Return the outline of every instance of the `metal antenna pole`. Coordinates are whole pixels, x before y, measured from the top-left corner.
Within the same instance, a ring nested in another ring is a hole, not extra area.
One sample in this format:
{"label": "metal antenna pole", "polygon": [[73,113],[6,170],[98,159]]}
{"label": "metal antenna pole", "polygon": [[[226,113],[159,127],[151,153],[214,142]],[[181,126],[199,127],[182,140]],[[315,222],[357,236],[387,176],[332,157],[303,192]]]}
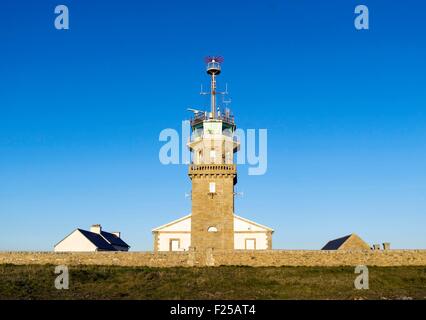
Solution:
{"label": "metal antenna pole", "polygon": [[206,60],[207,66],[207,72],[211,77],[211,89],[210,93],[211,95],[211,116],[214,120],[216,117],[216,93],[217,95],[216,88],[216,75],[219,75],[221,71],[220,63],[224,61],[222,57],[206,57],[205,62]]}
{"label": "metal antenna pole", "polygon": [[211,76],[211,110],[213,120],[215,118],[216,102],[216,84],[215,75],[214,72]]}

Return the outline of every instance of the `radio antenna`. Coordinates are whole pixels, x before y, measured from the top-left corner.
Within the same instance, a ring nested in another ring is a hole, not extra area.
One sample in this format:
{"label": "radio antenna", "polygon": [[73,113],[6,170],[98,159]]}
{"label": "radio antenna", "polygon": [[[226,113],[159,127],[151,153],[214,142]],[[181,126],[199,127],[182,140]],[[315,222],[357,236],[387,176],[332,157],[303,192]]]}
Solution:
{"label": "radio antenna", "polygon": [[220,74],[221,72],[221,66],[220,64],[224,61],[223,57],[219,56],[209,56],[204,59],[207,64],[206,72],[211,76],[211,86],[210,90],[211,100],[211,116],[214,120],[216,117],[216,93],[217,95],[216,88],[216,76]]}

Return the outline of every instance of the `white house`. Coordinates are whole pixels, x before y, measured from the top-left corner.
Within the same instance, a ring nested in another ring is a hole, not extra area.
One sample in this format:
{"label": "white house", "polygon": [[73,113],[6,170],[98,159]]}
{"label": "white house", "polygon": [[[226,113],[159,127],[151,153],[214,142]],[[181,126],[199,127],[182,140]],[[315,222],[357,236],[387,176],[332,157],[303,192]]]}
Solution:
{"label": "white house", "polygon": [[84,252],[107,251],[129,251],[130,246],[121,239],[120,232],[113,232],[111,233],[103,231],[101,225],[92,225],[89,231],[78,229],[75,230],[70,234],[54,246],[54,252]]}
{"label": "white house", "polygon": [[[191,245],[191,215],[188,215],[152,230],[154,237],[154,251],[187,251]],[[234,250],[261,250],[272,249],[272,234],[274,230],[270,228],[241,217],[234,214]],[[210,232],[214,232],[218,230],[207,230]]]}

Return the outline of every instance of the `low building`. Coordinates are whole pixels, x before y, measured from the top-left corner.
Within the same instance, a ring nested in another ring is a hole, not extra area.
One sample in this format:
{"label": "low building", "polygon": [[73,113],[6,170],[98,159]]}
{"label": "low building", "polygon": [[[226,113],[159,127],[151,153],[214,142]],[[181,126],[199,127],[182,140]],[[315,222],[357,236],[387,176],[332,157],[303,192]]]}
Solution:
{"label": "low building", "polygon": [[122,240],[120,232],[107,232],[103,231],[101,225],[92,225],[89,231],[78,229],[75,230],[70,234],[54,246],[54,252],[84,252],[107,251],[128,251],[130,247],[127,243]]}
{"label": "low building", "polygon": [[336,239],[330,241],[320,250],[370,250],[370,246],[356,234],[352,233],[352,234]]}
{"label": "low building", "polygon": [[[154,251],[187,251],[191,246],[191,215],[188,215],[152,230],[154,237]],[[272,234],[274,230],[270,228],[241,217],[234,214],[234,242],[233,240],[235,250],[261,250],[272,249]],[[220,231],[215,227],[210,227],[206,232],[213,233]]]}

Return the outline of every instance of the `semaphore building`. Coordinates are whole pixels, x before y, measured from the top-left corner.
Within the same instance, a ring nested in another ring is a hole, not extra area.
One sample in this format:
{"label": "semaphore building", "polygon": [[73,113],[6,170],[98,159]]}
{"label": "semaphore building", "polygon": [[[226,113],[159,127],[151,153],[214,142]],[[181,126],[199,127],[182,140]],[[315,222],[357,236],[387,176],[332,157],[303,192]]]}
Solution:
{"label": "semaphore building", "polygon": [[272,229],[239,216],[234,213],[234,187],[237,182],[237,170],[233,154],[239,150],[239,144],[234,138],[236,123],[228,108],[223,112],[216,108],[216,98],[218,93],[216,89],[216,78],[220,73],[223,59],[219,57],[209,57],[206,62],[207,66],[206,70],[211,79],[210,91],[211,103],[211,111],[207,112],[191,109],[194,113],[191,123],[191,139],[188,144],[191,154],[192,161],[190,165],[188,174],[192,182],[191,198],[192,202],[192,213],[152,230],[154,238],[154,251],[185,251],[191,249],[196,251],[217,250],[259,250],[272,249]]}

